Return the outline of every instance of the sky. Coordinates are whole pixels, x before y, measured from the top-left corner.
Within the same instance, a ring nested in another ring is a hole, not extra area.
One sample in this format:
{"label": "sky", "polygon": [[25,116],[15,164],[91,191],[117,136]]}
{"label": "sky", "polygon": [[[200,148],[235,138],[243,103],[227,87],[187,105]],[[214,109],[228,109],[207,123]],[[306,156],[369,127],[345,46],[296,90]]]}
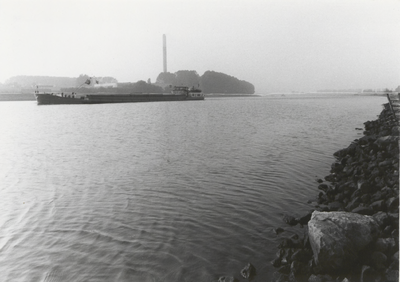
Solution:
{"label": "sky", "polygon": [[150,79],[153,83],[163,68],[162,35],[167,36],[167,57],[168,71],[173,73],[180,70],[195,70],[200,75],[209,70],[224,73],[253,84],[257,93],[288,91],[313,91],[321,89],[387,88],[393,89],[400,85],[400,0],[194,0],[0,0],[0,84],[15,75],[32,75],[76,77],[82,74],[99,77],[112,76],[120,82],[133,82]]}

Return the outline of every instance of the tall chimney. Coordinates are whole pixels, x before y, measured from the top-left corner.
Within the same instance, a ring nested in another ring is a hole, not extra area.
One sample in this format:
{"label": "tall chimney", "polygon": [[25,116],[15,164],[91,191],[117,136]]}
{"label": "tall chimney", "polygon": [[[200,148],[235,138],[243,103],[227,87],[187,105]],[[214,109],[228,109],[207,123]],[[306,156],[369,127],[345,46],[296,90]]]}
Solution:
{"label": "tall chimney", "polygon": [[163,70],[165,74],[167,71],[167,55],[166,40],[166,36],[167,35],[163,34]]}

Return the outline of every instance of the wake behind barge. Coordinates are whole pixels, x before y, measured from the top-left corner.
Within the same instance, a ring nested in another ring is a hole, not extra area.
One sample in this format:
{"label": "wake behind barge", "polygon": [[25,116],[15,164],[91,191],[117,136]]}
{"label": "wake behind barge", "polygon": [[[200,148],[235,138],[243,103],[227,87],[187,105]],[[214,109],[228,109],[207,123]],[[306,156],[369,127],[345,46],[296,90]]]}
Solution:
{"label": "wake behind barge", "polygon": [[113,103],[122,103],[145,102],[175,101],[204,100],[204,95],[200,89],[179,86],[173,88],[172,93],[166,94],[151,93],[147,94],[114,94],[79,94],[73,93],[68,95],[63,93],[59,94],[47,93],[40,93],[36,90],[35,95],[38,105],[72,104],[90,104]]}

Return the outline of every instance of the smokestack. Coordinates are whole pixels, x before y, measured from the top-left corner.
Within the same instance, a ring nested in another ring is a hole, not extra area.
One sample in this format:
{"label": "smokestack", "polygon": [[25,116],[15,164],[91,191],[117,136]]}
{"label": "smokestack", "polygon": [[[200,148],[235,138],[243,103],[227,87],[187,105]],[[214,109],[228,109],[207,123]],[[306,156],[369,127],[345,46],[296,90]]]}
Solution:
{"label": "smokestack", "polygon": [[163,70],[165,74],[167,71],[167,55],[166,40],[166,36],[167,35],[163,34]]}

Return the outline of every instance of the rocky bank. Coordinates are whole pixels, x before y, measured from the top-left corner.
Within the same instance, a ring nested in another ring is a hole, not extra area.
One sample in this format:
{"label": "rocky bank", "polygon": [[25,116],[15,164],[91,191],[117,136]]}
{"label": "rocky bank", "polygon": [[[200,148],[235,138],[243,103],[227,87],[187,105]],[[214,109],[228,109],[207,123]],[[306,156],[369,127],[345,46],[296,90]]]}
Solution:
{"label": "rocky bank", "polygon": [[302,238],[296,235],[287,238],[283,228],[274,229],[280,239],[276,257],[272,262],[276,270],[273,281],[307,281],[311,282],[340,281],[399,281],[399,143],[399,126],[396,119],[392,113],[389,104],[385,104],[383,109],[377,120],[364,122],[365,128],[363,137],[355,140],[346,148],[333,153],[336,161],[332,164],[330,174],[326,176],[324,180],[319,179],[318,194],[314,202],[314,209],[299,219],[286,214],[283,219],[287,224],[304,226],[304,234]]}

